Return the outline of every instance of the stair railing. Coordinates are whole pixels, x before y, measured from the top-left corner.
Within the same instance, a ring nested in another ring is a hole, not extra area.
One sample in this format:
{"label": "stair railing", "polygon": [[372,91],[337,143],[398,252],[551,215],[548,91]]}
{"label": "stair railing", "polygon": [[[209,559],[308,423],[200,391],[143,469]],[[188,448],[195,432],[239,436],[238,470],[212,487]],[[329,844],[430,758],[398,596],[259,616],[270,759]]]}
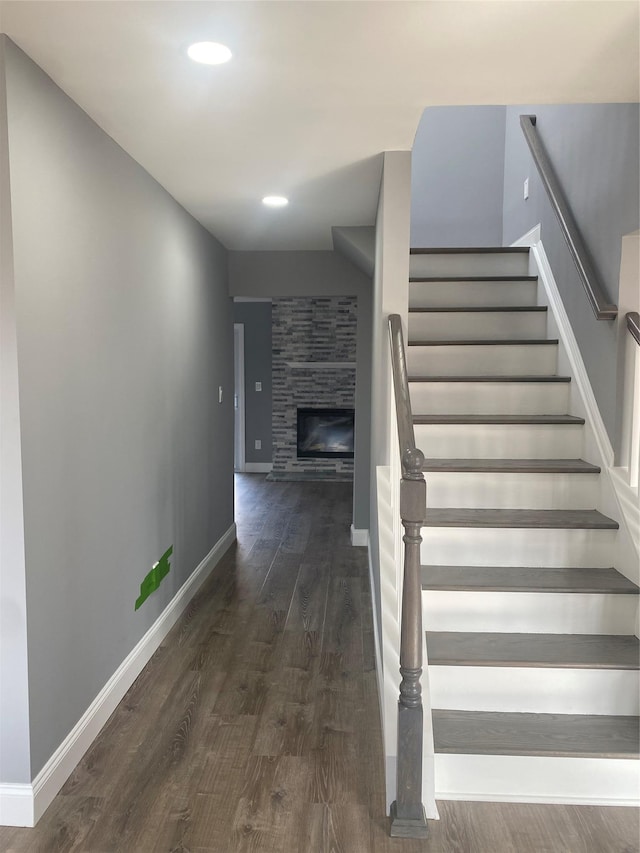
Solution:
{"label": "stair railing", "polygon": [[408,377],[401,319],[400,315],[389,315],[389,326],[392,368],[402,474],[400,485],[400,515],[403,528],[404,556],[401,619],[400,664],[401,683],[399,687],[396,798],[391,807],[391,836],[424,838],[429,834],[422,797],[423,716],[421,677],[422,673],[422,615],[420,561],[421,528],[426,518],[426,486],[423,473],[424,454],[416,447],[409,393]]}
{"label": "stair railing", "polygon": [[637,312],[628,312],[626,315],[627,329],[638,344],[640,345],[640,314]]}
{"label": "stair railing", "polygon": [[535,115],[520,115],[520,124],[554,212],[559,222],[561,230],[581,279],[591,306],[598,320],[612,320],[616,318],[618,310],[616,305],[609,303],[605,291],[580,232],[549,157],[537,132]]}

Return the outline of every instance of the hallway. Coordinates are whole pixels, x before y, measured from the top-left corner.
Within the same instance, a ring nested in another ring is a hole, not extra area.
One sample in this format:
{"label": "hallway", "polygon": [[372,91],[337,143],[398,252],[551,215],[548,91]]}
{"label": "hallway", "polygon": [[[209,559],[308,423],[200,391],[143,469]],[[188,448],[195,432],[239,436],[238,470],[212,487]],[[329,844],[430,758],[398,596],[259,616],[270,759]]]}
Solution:
{"label": "hallway", "polygon": [[351,486],[345,483],[269,483],[262,474],[236,477],[237,545],[230,549],[114,713],[105,728],[34,830],[0,828],[0,850],[4,853],[174,853],[375,853],[432,851],[436,853],[634,853],[638,848],[638,815],[634,809],[475,803],[440,803],[441,821],[431,824],[431,837],[426,843],[388,839],[366,548],[350,546]]}

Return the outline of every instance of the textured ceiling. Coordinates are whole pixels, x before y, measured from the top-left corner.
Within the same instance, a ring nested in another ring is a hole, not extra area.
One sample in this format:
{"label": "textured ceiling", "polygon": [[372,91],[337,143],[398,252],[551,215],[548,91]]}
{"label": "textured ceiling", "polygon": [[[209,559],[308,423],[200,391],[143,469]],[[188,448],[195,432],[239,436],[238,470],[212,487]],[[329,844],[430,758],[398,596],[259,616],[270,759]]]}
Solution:
{"label": "textured ceiling", "polygon": [[[639,99],[638,2],[564,2],[417,0],[306,2],[187,2],[130,2],[9,0],[0,4],[0,27],[125,149],[230,249],[330,248],[330,225],[368,225],[374,221],[382,150],[410,149],[422,111],[429,105],[633,101]],[[230,46],[235,59],[221,67],[197,66],[185,56],[186,45],[199,40],[218,40]],[[262,208],[260,199],[271,192],[289,195],[290,207],[275,211]]]}

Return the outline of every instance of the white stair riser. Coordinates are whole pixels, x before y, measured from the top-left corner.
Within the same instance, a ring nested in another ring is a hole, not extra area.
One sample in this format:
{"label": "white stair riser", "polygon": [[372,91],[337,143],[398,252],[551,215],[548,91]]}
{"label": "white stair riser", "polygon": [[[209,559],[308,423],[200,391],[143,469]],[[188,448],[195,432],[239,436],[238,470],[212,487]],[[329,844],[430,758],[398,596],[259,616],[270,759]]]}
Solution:
{"label": "white stair riser", "polygon": [[422,596],[425,631],[508,632],[513,633],[596,634],[627,635],[633,633],[637,606],[637,597],[633,595],[616,594],[509,592],[444,591],[424,590]]}
{"label": "white stair riser", "polygon": [[409,376],[509,376],[513,375],[536,376],[548,376],[556,374],[557,364],[557,345],[535,345],[531,344],[499,345],[482,344],[471,346],[457,345],[407,346],[407,360]]}
{"label": "white stair riser", "polygon": [[569,383],[559,382],[542,383],[526,382],[519,383],[515,382],[414,382],[409,384],[413,414],[563,414],[568,412],[569,398]]}
{"label": "white stair riser", "polygon": [[522,459],[581,458],[583,443],[583,426],[578,424],[547,425],[527,424],[415,424],[415,443],[427,457],[440,458],[517,458]]}
{"label": "white stair riser", "polygon": [[442,709],[499,712],[610,715],[638,715],[640,711],[640,680],[638,671],[572,668],[489,666],[451,666],[429,665],[429,683],[432,708]]}
{"label": "white stair riser", "polygon": [[539,509],[592,509],[597,505],[599,492],[599,474],[501,473],[435,472],[428,470],[425,474],[427,485],[428,505],[432,507]]}
{"label": "white stair riser", "polygon": [[[424,527],[422,531],[421,562],[426,565],[482,566],[596,567],[611,567],[617,530],[567,529],[462,528]],[[510,631],[505,626],[494,626],[492,630]],[[467,626],[461,629],[467,631],[474,630]]]}
{"label": "white stair riser", "polygon": [[523,252],[509,253],[465,253],[457,254],[447,253],[411,254],[410,259],[410,277],[426,276],[430,277],[443,276],[520,276],[529,274],[529,261],[528,254]]}
{"label": "white stair riser", "polygon": [[454,340],[498,340],[543,339],[547,337],[546,324],[546,313],[542,312],[416,312],[408,314],[408,341]]}
{"label": "white stair riser", "polygon": [[638,805],[640,801],[640,778],[637,761],[618,759],[442,754],[435,754],[435,799],[518,802],[561,803],[585,803],[615,805]]}
{"label": "white stair riser", "polygon": [[475,281],[459,282],[444,281],[440,282],[409,282],[409,308],[461,306],[535,306],[537,298],[537,283],[533,281],[518,282],[500,281],[479,282]]}

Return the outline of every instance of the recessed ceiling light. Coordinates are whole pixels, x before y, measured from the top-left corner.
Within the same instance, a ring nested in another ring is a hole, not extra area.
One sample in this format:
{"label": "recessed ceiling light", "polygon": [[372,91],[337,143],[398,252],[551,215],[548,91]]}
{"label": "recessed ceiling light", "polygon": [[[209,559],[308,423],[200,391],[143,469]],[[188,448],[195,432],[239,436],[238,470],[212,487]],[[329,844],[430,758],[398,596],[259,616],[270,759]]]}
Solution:
{"label": "recessed ceiling light", "polygon": [[262,199],[263,204],[269,207],[279,208],[288,205],[288,199],[283,196],[273,195],[271,196],[267,196]]}
{"label": "recessed ceiling light", "polygon": [[230,60],[232,56],[231,50],[227,47],[219,43],[211,42],[199,42],[191,45],[187,51],[188,56],[195,62],[211,65],[217,65],[222,64]]}

